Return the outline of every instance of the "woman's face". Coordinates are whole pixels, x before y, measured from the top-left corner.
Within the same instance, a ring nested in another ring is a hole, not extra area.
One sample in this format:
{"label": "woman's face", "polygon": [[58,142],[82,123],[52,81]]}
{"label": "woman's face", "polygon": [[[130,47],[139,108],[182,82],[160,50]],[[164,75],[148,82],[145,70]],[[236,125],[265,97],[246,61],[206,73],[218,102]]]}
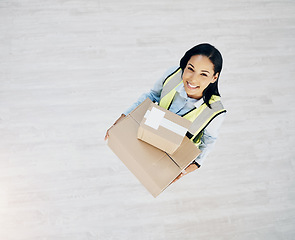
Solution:
{"label": "woman's face", "polygon": [[204,89],[211,83],[213,83],[217,80],[219,72],[214,75],[214,66],[210,59],[208,57],[201,55],[195,55],[190,58],[190,59],[187,64],[185,69],[184,69],[182,78],[187,95],[192,98],[198,99],[202,98]]}

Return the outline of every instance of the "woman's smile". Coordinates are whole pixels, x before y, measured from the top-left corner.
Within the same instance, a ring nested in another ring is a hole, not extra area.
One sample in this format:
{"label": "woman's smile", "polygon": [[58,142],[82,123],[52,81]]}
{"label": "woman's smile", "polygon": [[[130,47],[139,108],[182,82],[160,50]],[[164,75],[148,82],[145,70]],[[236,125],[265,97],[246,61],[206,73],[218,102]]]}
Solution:
{"label": "woman's smile", "polygon": [[195,85],[194,85],[190,83],[187,81],[187,84],[188,88],[194,90],[192,89],[196,89],[200,87]]}

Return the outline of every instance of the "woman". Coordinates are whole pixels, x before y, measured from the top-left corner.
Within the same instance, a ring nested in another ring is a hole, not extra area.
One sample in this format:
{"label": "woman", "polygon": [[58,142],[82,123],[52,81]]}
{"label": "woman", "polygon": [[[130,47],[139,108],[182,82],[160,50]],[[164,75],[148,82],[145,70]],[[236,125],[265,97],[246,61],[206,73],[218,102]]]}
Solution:
{"label": "woman", "polygon": [[[185,170],[185,172],[180,174],[174,181],[176,181],[184,175],[197,169],[202,165],[204,160],[212,149],[216,141],[218,135],[218,131],[223,121],[226,111],[223,107],[220,100],[220,95],[218,89],[218,81],[222,68],[223,61],[220,52],[213,46],[207,43],[203,43],[196,46],[187,51],[180,61],[180,67],[170,69],[160,80],[156,82],[153,88],[149,92],[144,94],[129,109],[128,108],[114,124],[114,125],[128,114],[139,105],[147,98],[159,103],[159,105],[193,122],[194,127],[190,128],[187,135],[199,148],[202,152]],[[108,130],[105,137],[105,141],[108,137]]]}

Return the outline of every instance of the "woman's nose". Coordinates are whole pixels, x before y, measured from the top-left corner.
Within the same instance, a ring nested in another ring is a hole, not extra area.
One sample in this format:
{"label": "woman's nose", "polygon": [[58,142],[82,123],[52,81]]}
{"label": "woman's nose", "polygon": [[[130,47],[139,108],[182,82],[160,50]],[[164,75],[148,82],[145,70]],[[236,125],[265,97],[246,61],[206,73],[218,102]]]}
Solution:
{"label": "woman's nose", "polygon": [[196,83],[199,82],[199,78],[197,74],[193,74],[191,78],[191,81]]}

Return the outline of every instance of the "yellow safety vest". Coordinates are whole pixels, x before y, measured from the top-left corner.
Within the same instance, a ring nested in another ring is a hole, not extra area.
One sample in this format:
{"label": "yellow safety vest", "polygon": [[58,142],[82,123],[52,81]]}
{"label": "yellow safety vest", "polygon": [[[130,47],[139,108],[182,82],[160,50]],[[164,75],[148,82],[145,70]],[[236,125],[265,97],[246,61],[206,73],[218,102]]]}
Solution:
{"label": "yellow safety vest", "polygon": [[[200,140],[203,134],[203,131],[214,118],[220,114],[226,112],[222,104],[219,96],[213,95],[212,96],[209,101],[211,108],[210,108],[204,103],[198,108],[194,108],[182,116],[183,117],[191,121],[192,123],[188,131],[187,135],[197,146],[200,144]],[[174,99],[176,93],[176,89],[182,82],[182,70],[183,69],[179,68],[166,78],[163,84],[163,88],[161,93],[159,105],[165,109],[169,109]]]}

